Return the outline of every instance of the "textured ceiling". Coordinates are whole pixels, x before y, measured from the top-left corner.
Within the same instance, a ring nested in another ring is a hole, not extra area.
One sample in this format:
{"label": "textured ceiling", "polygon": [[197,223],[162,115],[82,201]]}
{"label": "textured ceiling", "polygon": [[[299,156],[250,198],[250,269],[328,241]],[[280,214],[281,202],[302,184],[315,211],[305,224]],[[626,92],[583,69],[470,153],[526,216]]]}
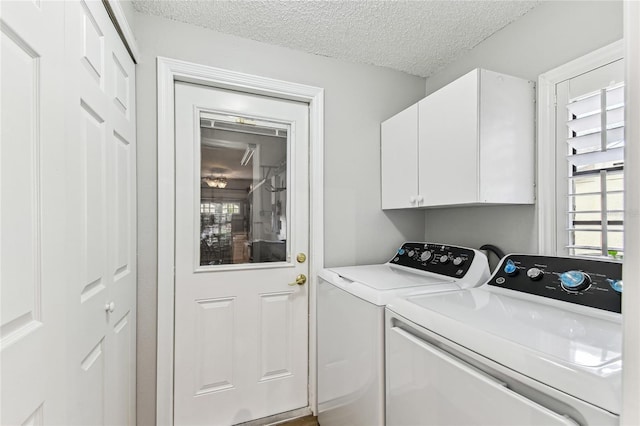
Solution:
{"label": "textured ceiling", "polygon": [[274,1],[186,1],[134,0],[134,7],[141,13],[156,15],[271,44],[283,46],[319,55],[391,68],[427,78],[494,33],[531,10],[540,1],[453,1]]}

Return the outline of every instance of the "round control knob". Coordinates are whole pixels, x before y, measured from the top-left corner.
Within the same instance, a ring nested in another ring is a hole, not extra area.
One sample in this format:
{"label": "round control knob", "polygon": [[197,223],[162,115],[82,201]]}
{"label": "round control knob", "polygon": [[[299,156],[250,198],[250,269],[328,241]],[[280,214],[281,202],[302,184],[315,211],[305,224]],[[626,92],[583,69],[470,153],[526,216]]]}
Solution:
{"label": "round control knob", "polygon": [[465,261],[465,259],[459,256],[453,259],[453,263],[455,266],[459,266],[463,264]]}
{"label": "round control knob", "polygon": [[531,268],[527,271],[527,275],[531,280],[536,281],[540,280],[544,277],[544,273],[541,269],[534,267],[532,268]]}
{"label": "round control knob", "polygon": [[442,264],[447,264],[449,262],[449,258],[448,255],[443,255],[439,258],[439,262]]}
{"label": "round control knob", "polygon": [[397,253],[401,256],[405,254],[405,250],[403,248],[399,248]]}
{"label": "round control knob", "polygon": [[413,250],[411,250],[406,254],[410,257],[413,257],[415,253]]}
{"label": "round control knob", "polygon": [[503,271],[509,276],[514,276],[518,274],[518,269],[514,262],[512,260],[508,260],[505,265]]}
{"label": "round control knob", "polygon": [[421,261],[425,262],[429,260],[432,256],[432,254],[431,252],[427,250],[422,253],[420,257]]}
{"label": "round control knob", "polygon": [[565,290],[575,292],[582,290],[590,286],[591,282],[590,276],[584,272],[572,270],[572,271],[563,272],[560,276],[561,285]]}
{"label": "round control knob", "polygon": [[621,280],[617,280],[607,279],[607,280],[609,283],[611,288],[618,293],[622,293],[623,289],[623,281]]}

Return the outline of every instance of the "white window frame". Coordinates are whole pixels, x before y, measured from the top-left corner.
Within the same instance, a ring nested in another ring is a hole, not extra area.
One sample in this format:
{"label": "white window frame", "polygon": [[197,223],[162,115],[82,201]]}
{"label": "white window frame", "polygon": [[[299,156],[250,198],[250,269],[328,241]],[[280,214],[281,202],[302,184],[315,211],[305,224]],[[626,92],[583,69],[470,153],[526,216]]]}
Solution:
{"label": "white window frame", "polygon": [[562,82],[621,59],[624,57],[624,41],[620,40],[567,63],[540,75],[538,79],[538,121],[537,132],[538,136],[537,161],[538,239],[538,245],[539,253],[552,256],[563,255],[557,252],[558,231],[557,224],[557,192],[559,178],[566,179],[566,176],[559,177],[556,173],[557,150],[556,145],[556,85]]}

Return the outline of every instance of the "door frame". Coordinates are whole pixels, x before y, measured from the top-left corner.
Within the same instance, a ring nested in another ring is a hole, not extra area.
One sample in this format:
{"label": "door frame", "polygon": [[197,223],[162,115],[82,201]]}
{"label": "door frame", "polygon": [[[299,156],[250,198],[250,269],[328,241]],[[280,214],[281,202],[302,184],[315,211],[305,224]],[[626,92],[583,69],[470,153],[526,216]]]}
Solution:
{"label": "door frame", "polygon": [[317,274],[324,265],[323,189],[324,143],[324,89],[202,65],[164,57],[157,57],[157,80],[158,198],[158,239],[157,272],[158,281],[157,328],[156,425],[173,425],[174,329],[175,246],[175,180],[174,83],[178,81],[302,102],[309,104],[309,174],[310,205],[309,232],[309,365],[308,384],[309,406],[313,412],[317,412],[316,377],[316,302]]}

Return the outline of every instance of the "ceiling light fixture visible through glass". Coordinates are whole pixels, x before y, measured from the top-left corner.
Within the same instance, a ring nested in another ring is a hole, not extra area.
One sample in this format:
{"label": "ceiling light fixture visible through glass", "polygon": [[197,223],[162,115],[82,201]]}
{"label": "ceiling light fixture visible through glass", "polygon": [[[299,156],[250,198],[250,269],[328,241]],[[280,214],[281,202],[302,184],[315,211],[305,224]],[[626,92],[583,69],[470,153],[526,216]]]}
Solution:
{"label": "ceiling light fixture visible through glass", "polygon": [[218,177],[214,178],[214,177],[209,176],[204,178],[203,177],[204,182],[210,187],[217,188],[225,188],[227,185],[227,179],[224,177]]}

